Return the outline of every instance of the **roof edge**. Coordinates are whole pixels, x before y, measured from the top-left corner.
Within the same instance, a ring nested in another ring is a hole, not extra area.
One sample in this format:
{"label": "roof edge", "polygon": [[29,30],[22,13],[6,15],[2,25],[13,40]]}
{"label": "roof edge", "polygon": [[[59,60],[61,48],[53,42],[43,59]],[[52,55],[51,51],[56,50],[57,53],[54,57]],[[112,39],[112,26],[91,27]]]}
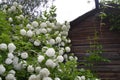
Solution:
{"label": "roof edge", "polygon": [[99,13],[100,9],[95,9],[97,8],[94,9],[89,11],[82,15],[70,22],[70,25],[73,26],[77,25],[79,23],[89,17],[95,15],[98,11]]}

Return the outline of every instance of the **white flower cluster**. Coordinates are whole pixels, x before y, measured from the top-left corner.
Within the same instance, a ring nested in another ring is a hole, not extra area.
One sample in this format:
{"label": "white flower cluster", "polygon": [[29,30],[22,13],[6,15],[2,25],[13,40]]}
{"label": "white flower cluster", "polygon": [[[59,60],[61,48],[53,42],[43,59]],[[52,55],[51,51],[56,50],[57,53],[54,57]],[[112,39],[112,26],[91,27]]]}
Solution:
{"label": "white flower cluster", "polygon": [[[8,20],[10,23],[14,23],[15,20],[21,21],[24,20],[25,17],[22,14],[18,14],[18,13],[22,13],[22,8],[24,7],[16,2],[13,2],[13,5],[10,7],[6,5],[3,6],[3,12],[8,13],[8,14],[16,14],[16,15],[14,15],[14,18],[13,18],[13,16],[8,18]],[[14,20],[14,19],[16,19]]]}
{"label": "white flower cluster", "polygon": [[[56,76],[54,75],[56,75],[53,71],[55,70],[59,72],[62,72],[62,69],[59,68],[61,63],[65,61],[63,60],[71,60],[71,61],[75,58],[71,56],[69,57],[66,55],[68,54],[64,55],[64,53],[70,53],[71,50],[69,45],[71,42],[70,38],[69,40],[68,37],[68,32],[70,28],[70,24],[67,22],[61,24],[57,22],[44,21],[44,22],[36,20],[37,21],[33,21],[30,23],[24,23],[24,21],[25,17],[21,14],[17,14],[19,15],[15,15],[14,18],[9,16],[8,20],[11,24],[12,26],[14,25],[15,26],[10,28],[16,29],[14,27],[20,27],[15,32],[15,34],[8,34],[13,37],[14,35],[18,37],[19,38],[16,42],[16,40],[12,40],[14,41],[10,43],[0,43],[0,51],[5,53],[0,53],[0,57],[2,57],[2,62],[5,62],[0,64],[0,76],[4,76],[5,77],[0,77],[0,80],[4,79],[7,80],[21,80],[17,78],[19,77],[18,76],[23,70],[25,73],[25,74],[23,73],[21,74],[25,76],[25,79],[32,80],[61,80],[60,77]],[[11,7],[9,7],[6,5],[4,5],[4,9],[3,11],[9,14],[15,13],[22,12],[22,6],[20,5],[16,2],[15,1]],[[85,76],[78,76],[74,79],[77,80],[85,80]],[[16,21],[15,20],[22,23],[17,24],[17,26],[13,23]],[[5,71],[8,70],[10,71]],[[1,58],[0,60],[1,62]]]}
{"label": "white flower cluster", "polygon": [[85,76],[75,76],[77,77],[73,80],[86,80]]}
{"label": "white flower cluster", "polygon": [[49,57],[53,57],[55,55],[55,51],[54,48],[50,48],[44,53]]}
{"label": "white flower cluster", "polygon": [[0,75],[2,75],[6,70],[6,69],[1,63],[0,68]]}
{"label": "white flower cluster", "polygon": [[3,43],[1,43],[0,46],[0,50],[7,50],[8,48],[9,52],[14,52],[14,51],[16,48],[17,47],[13,44],[15,43],[9,43],[7,47],[7,44]]}

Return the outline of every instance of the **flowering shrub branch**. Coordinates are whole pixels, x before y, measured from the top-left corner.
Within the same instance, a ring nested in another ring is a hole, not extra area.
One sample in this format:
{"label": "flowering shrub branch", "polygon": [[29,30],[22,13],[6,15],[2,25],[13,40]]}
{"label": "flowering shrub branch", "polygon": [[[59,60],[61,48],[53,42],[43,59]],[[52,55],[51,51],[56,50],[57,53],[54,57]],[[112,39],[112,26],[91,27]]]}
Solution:
{"label": "flowering shrub branch", "polygon": [[55,13],[56,8],[52,5],[50,12],[45,12],[42,17],[40,17],[37,19],[33,21],[29,21],[28,17],[23,15],[22,12],[22,6],[15,2],[14,1],[13,6],[9,6],[5,5],[3,7],[3,11],[0,11],[0,38],[0,80],[81,80],[92,79],[97,80],[89,71],[85,71],[85,69],[83,72],[78,69],[77,68],[77,57],[73,56],[70,56],[64,53],[70,53],[71,50],[70,47],[71,40],[68,37],[68,32],[70,28],[70,24],[67,22],[60,24],[55,18],[56,14]]}

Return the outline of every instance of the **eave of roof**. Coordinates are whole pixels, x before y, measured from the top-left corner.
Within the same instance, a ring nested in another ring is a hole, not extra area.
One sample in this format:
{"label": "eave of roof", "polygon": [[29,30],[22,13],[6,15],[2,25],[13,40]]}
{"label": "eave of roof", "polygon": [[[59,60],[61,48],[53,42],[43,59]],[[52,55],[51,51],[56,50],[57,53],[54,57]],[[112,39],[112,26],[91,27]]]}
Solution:
{"label": "eave of roof", "polygon": [[74,20],[69,23],[71,24],[69,25],[74,26],[80,23],[86,19],[87,18],[96,14],[97,13],[99,13],[102,9],[103,5],[104,6],[108,8],[108,11],[107,8],[105,12],[107,13],[111,12],[112,13],[111,9],[113,9],[117,11],[120,11],[120,8],[116,8],[119,6],[120,6],[120,5],[114,4],[106,4],[108,5],[99,4],[100,6],[98,9],[96,6],[96,8],[86,13],[81,16],[80,16]]}
{"label": "eave of roof", "polygon": [[74,26],[81,22],[87,18],[94,15],[99,12],[100,12],[100,9],[96,9],[96,8],[86,13],[81,16],[80,16],[74,20],[69,23],[71,24],[69,25]]}

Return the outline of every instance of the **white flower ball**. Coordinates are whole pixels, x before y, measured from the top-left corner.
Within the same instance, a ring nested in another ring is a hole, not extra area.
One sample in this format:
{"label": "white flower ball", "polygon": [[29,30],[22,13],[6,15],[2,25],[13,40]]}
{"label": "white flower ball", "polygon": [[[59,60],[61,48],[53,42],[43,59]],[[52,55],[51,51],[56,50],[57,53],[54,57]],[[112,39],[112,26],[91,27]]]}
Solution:
{"label": "white flower ball", "polygon": [[50,77],[44,77],[43,80],[54,80]]}
{"label": "white flower ball", "polygon": [[11,70],[7,73],[15,75],[16,71],[15,73],[15,70]]}
{"label": "white flower ball", "polygon": [[40,72],[41,68],[41,66],[40,68],[39,66],[35,68],[35,72],[38,73]]}
{"label": "white flower ball", "polygon": [[13,53],[8,53],[8,58],[13,59],[14,57]]}
{"label": "white flower ball", "polygon": [[10,7],[8,10],[8,13],[11,13],[12,11]]}
{"label": "white flower ball", "polygon": [[61,38],[62,37],[56,37],[55,41],[56,39],[56,43],[60,43],[62,41]]}
{"label": "white flower ball", "polygon": [[33,35],[33,32],[30,30],[27,31],[27,36],[30,37],[34,36]]}
{"label": "white flower ball", "polygon": [[22,68],[22,63],[16,63],[18,64],[13,64],[15,70],[21,70]]}
{"label": "white flower ball", "polygon": [[65,46],[65,43],[63,42],[61,42],[61,46]]}
{"label": "white flower ball", "polygon": [[49,44],[54,45],[55,44],[55,40],[54,39],[50,39],[49,42]]}
{"label": "white flower ball", "polygon": [[32,24],[33,27],[38,27],[39,23],[37,21],[33,21]]}
{"label": "white flower ball", "polygon": [[42,28],[41,31],[42,33],[46,34],[47,32],[48,31],[44,28]]}
{"label": "white flower ball", "polygon": [[13,65],[18,64],[19,59],[16,55],[13,59]]}
{"label": "white flower ball", "polygon": [[99,79],[94,79],[97,80],[101,80]]}
{"label": "white flower ball", "polygon": [[70,28],[70,24],[69,24],[67,25],[66,25],[69,30]]}
{"label": "white flower ball", "polygon": [[64,60],[63,55],[62,57],[61,55],[57,57],[57,61],[59,62],[63,62]]}
{"label": "white flower ball", "polygon": [[78,57],[75,56],[75,60],[78,60]]}
{"label": "white flower ball", "polygon": [[39,74],[36,75],[36,80],[41,80],[42,78],[43,77]]}
{"label": "white flower ball", "polygon": [[29,24],[26,25],[26,26],[28,29],[32,29],[33,27]]}
{"label": "white flower ball", "polygon": [[64,36],[68,36],[68,32],[66,31],[64,31],[60,33],[62,34],[60,35]]}
{"label": "white flower ball", "polygon": [[6,9],[8,7],[5,3],[5,5],[3,5],[3,8]]}
{"label": "white flower ball", "polygon": [[50,34],[45,34],[45,36],[48,40],[50,35]]}
{"label": "white flower ball", "polygon": [[80,76],[76,76],[74,80],[82,80]]}
{"label": "white flower ball", "polygon": [[68,59],[68,55],[66,53],[64,56],[64,59],[68,60],[66,59]]}
{"label": "white flower ball", "polygon": [[86,79],[85,76],[81,76],[81,80],[85,80]]}
{"label": "white flower ball", "polygon": [[25,36],[27,32],[26,31],[25,29],[21,29],[20,32],[21,35]]}
{"label": "white flower ball", "polygon": [[40,75],[44,77],[48,77],[50,74],[49,70],[46,68],[44,68],[40,70]]}
{"label": "white flower ball", "polygon": [[49,57],[53,57],[55,55],[55,51],[54,48],[50,48],[44,53]]}
{"label": "white flower ball", "polygon": [[1,80],[2,80],[1,76],[0,79]]}
{"label": "white flower ball", "polygon": [[48,59],[45,64],[48,68],[49,67],[54,68],[56,65],[53,61],[52,59]]}
{"label": "white flower ball", "polygon": [[0,49],[2,50],[6,50],[7,48],[7,44],[3,43],[0,44]]}
{"label": "white flower ball", "polygon": [[27,67],[27,63],[24,59],[21,63],[22,63],[22,68],[26,68]]}
{"label": "white flower ball", "polygon": [[65,47],[66,52],[70,52],[71,51],[70,47]]}
{"label": "white flower ball", "polygon": [[6,13],[7,12],[4,8],[3,12]]}
{"label": "white flower ball", "polygon": [[17,2],[13,2],[13,6],[16,6],[17,8],[18,4]]}
{"label": "white flower ball", "polygon": [[30,75],[30,76],[28,80],[36,80],[37,76],[34,74]]}
{"label": "white flower ball", "polygon": [[34,30],[37,35],[39,35],[41,33],[39,29],[36,29]]}
{"label": "white flower ball", "polygon": [[42,28],[39,28],[39,33],[42,33]]}
{"label": "white flower ball", "polygon": [[42,29],[43,28],[47,27],[47,24],[44,22],[43,21],[40,25]]}
{"label": "white flower ball", "polygon": [[63,31],[69,31],[69,30],[66,25],[63,25],[62,28]]}
{"label": "white flower ball", "polygon": [[47,32],[51,32],[53,30],[51,28],[47,28]]}
{"label": "white flower ball", "polygon": [[24,7],[22,5],[18,5],[18,9],[20,10]]}
{"label": "white flower ball", "polygon": [[22,54],[21,52],[21,58],[23,59],[27,59],[28,57],[28,53],[27,52],[23,52]]}
{"label": "white flower ball", "polygon": [[17,47],[13,44],[15,43],[10,43],[9,42],[8,47],[9,52],[13,52],[16,48]]}
{"label": "white flower ball", "polygon": [[38,58],[37,58],[39,63],[40,63],[45,59],[44,56],[40,55],[39,54]]}
{"label": "white flower ball", "polygon": [[31,73],[34,72],[34,67],[31,65],[30,64],[27,68],[27,71]]}
{"label": "white flower ball", "polygon": [[66,22],[66,25],[70,25],[70,22]]}
{"label": "white flower ball", "polygon": [[64,51],[63,50],[59,50],[59,55],[63,55],[64,53]]}
{"label": "white flower ball", "polygon": [[59,31],[55,31],[54,35],[55,33],[55,35],[59,35],[60,32]]}
{"label": "white flower ball", "polygon": [[40,41],[39,40],[35,40],[34,43],[35,46],[40,46]]}
{"label": "white flower ball", "polygon": [[6,74],[8,75],[4,78],[7,80],[16,80],[15,76],[12,74]]}
{"label": "white flower ball", "polygon": [[72,43],[71,42],[70,38],[69,40],[67,40],[68,43]]}
{"label": "white flower ball", "polygon": [[49,24],[52,26],[50,27],[54,29],[55,28],[55,24],[53,23]]}
{"label": "white flower ball", "polygon": [[18,20],[22,20],[20,16],[16,16],[17,21]]}
{"label": "white flower ball", "polygon": [[73,56],[69,56],[69,59],[72,60],[75,58]]}
{"label": "white flower ball", "polygon": [[47,26],[51,27],[52,26],[50,21],[46,21]]}
{"label": "white flower ball", "polygon": [[60,78],[56,77],[55,80],[62,80]]}
{"label": "white flower ball", "polygon": [[10,64],[13,62],[12,59],[8,58],[5,60],[5,64],[9,65]]}
{"label": "white flower ball", "polygon": [[22,14],[18,16],[21,17],[19,18],[24,19],[24,16]]}
{"label": "white flower ball", "polygon": [[57,22],[56,25],[59,29],[61,27],[61,23],[59,22]]}
{"label": "white flower ball", "polygon": [[42,52],[46,52],[48,48],[49,47],[46,46],[42,47]]}
{"label": "white flower ball", "polygon": [[15,12],[16,11],[16,7],[15,6],[11,6],[11,11]]}
{"label": "white flower ball", "polygon": [[8,20],[10,23],[13,22],[13,19],[10,17]]}
{"label": "white flower ball", "polygon": [[2,75],[6,70],[6,69],[1,63],[0,65],[0,75]]}

